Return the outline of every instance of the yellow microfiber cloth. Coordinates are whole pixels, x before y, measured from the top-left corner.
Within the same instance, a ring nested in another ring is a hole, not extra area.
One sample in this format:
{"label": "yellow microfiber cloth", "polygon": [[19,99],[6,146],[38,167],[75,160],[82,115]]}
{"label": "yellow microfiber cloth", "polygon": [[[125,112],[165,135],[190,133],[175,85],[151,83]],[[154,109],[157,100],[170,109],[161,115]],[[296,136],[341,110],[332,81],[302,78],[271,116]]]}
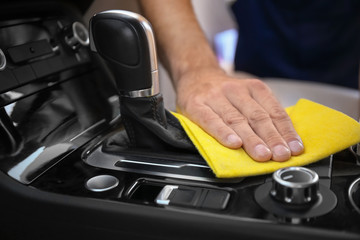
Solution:
{"label": "yellow microfiber cloth", "polygon": [[295,105],[286,109],[291,119],[297,132],[300,136],[303,142],[305,150],[303,154],[291,157],[289,161],[281,162],[270,161],[264,162],[257,162],[250,157],[242,148],[238,149],[232,149],[225,147],[194,123],[181,114],[173,113],[178,119],[195,146],[218,178],[231,178],[265,174],[273,172],[283,167],[296,166],[302,166],[322,159],[328,156],[360,142],[360,124],[353,119],[342,113],[314,102],[304,99],[300,99]]}

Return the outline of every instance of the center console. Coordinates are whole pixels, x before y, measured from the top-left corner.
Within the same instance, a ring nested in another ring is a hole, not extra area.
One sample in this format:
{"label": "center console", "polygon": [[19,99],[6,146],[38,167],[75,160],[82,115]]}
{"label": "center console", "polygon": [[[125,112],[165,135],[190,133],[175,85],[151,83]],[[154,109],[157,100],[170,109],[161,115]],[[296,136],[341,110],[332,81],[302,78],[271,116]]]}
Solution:
{"label": "center console", "polygon": [[[143,35],[143,26],[127,15],[120,18],[130,39],[121,38],[122,55],[109,51],[104,53],[100,48],[120,39],[105,31],[107,24],[99,23],[100,39],[94,41],[94,28],[89,32],[78,13],[64,4],[43,1],[39,3],[10,3],[1,5],[0,34],[0,189],[1,223],[0,236],[4,239],[209,239],[360,239],[360,158],[357,145],[307,166],[281,169],[273,174],[231,179],[218,179],[188,140],[179,125],[163,107],[156,83],[156,62],[145,60],[156,52],[145,55],[144,66],[131,73],[127,66],[116,72],[107,55],[119,62],[128,61],[129,65],[143,60],[142,49],[150,50],[149,35]],[[131,79],[146,79],[145,86],[142,81],[123,84],[127,76]],[[143,47],[138,48],[137,41],[146,40]],[[118,21],[116,12],[111,21]],[[137,49],[141,60],[135,58]],[[135,32],[128,32],[129,25]],[[124,48],[128,44],[134,48]]]}

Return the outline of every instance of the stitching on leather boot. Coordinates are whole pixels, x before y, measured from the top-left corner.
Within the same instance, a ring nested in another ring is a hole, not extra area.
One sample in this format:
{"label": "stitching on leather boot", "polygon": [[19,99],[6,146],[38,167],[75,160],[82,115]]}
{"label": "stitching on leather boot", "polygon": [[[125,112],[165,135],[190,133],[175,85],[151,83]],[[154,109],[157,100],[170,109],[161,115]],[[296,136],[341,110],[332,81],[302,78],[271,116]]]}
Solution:
{"label": "stitching on leather boot", "polygon": [[130,144],[131,142],[134,146],[138,145],[136,143],[135,132],[133,128],[133,126],[130,121],[126,118],[123,118],[123,120],[125,127],[126,131],[129,136]]}

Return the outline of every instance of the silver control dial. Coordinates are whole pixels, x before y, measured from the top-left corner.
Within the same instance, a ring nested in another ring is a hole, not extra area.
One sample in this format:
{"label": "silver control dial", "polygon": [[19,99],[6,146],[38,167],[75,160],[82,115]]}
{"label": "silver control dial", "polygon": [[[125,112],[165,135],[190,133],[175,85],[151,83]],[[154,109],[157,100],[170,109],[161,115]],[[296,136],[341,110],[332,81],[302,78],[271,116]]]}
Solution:
{"label": "silver control dial", "polygon": [[70,34],[66,34],[65,38],[65,42],[73,49],[75,50],[82,46],[88,46],[89,44],[89,35],[88,30],[82,23],[78,22],[74,22],[71,26],[69,33]]}
{"label": "silver control dial", "polygon": [[318,199],[319,183],[319,178],[317,173],[307,168],[301,167],[287,167],[274,172],[273,177],[273,183],[270,195],[277,200],[284,203],[293,204],[306,204],[314,202]]}
{"label": "silver control dial", "polygon": [[85,185],[88,190],[95,192],[102,192],[110,190],[118,186],[119,182],[119,181],[116,177],[109,175],[99,175],[94,177],[93,177],[88,180]]}

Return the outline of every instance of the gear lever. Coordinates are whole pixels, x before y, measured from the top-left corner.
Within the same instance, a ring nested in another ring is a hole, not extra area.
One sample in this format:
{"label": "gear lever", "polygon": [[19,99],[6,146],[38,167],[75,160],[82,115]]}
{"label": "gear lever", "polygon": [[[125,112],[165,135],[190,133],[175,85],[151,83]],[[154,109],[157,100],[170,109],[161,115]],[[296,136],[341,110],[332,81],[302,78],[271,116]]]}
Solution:
{"label": "gear lever", "polygon": [[90,21],[90,46],[91,50],[97,52],[105,60],[115,76],[116,84],[121,95],[129,97],[146,97],[153,96],[159,93],[159,89],[158,70],[155,43],[152,30],[150,24],[145,18],[138,14],[126,11],[116,10],[111,10],[96,14]]}
{"label": "gear lever", "polygon": [[104,148],[109,151],[116,152],[124,150],[124,142],[127,142],[126,149],[135,149],[137,154],[139,149],[151,149],[151,152],[159,152],[159,150],[166,152],[186,152],[197,153],[196,149],[189,139],[176,118],[169,112],[165,110],[162,97],[159,91],[159,84],[156,51],[154,38],[150,23],[142,16],[132,12],[117,10],[111,10],[96,14],[90,21],[90,45],[91,49],[99,54],[106,62],[115,77],[116,84],[120,95],[120,108],[121,116],[126,130],[127,136],[125,137],[121,134],[116,134],[107,141]]}

